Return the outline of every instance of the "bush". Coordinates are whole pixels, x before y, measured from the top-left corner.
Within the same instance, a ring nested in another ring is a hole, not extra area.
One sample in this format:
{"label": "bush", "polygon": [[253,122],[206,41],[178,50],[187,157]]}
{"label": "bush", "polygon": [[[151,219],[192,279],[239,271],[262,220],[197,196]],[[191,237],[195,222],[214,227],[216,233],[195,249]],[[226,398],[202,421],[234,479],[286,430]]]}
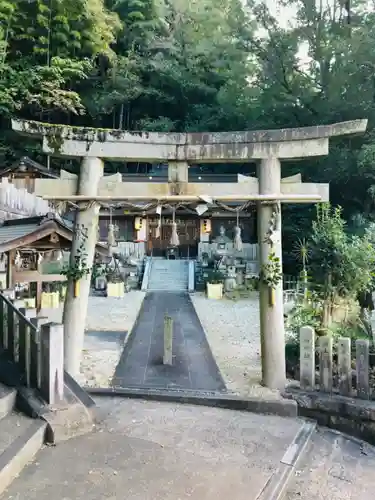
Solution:
{"label": "bush", "polygon": [[337,295],[343,297],[350,295],[356,297],[359,292],[371,289],[375,267],[375,252],[373,243],[369,233],[361,237],[348,235],[345,230],[346,223],[342,218],[341,208],[331,209],[330,204],[324,204],[317,209],[317,218],[313,225],[313,232],[309,247],[309,270],[316,288],[324,299]]}

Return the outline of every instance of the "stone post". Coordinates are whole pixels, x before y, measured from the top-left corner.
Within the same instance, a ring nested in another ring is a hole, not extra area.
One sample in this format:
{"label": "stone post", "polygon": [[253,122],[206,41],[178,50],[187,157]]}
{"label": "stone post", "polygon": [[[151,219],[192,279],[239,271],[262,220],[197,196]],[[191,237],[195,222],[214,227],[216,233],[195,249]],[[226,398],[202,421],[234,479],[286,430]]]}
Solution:
{"label": "stone post", "polygon": [[[282,281],[275,287],[273,305],[270,305],[269,294],[269,287],[261,281],[259,287],[261,345],[262,367],[262,382],[267,388],[283,390],[286,382],[285,347],[283,294]],[[282,263],[281,226],[279,236],[271,243],[267,238],[274,209],[273,205],[258,203],[257,210],[258,226],[259,259],[260,269],[268,263],[269,256],[273,251],[280,259],[280,267]],[[266,159],[262,159],[258,165],[259,194],[272,194],[279,195],[281,188],[281,166],[278,158],[271,157]],[[279,223],[282,218],[279,214]]]}
{"label": "stone post", "polygon": [[173,361],[173,318],[166,315],[164,318],[164,342],[163,365],[172,365]]}
{"label": "stone post", "polygon": [[302,389],[315,389],[315,329],[309,326],[305,326],[300,328],[300,384]]}
{"label": "stone post", "polygon": [[42,359],[41,382],[41,394],[48,404],[53,405],[63,400],[64,396],[64,356],[63,352],[64,338],[64,334],[63,325],[54,323],[48,323],[41,326],[41,349]]}
{"label": "stone post", "polygon": [[356,339],[356,364],[357,386],[357,397],[363,399],[370,399],[369,372],[370,365],[369,364],[369,348],[370,344],[368,339]]}
{"label": "stone post", "polygon": [[30,345],[30,373],[29,377],[31,386],[36,387],[40,389],[41,385],[42,363],[41,331],[42,326],[50,322],[49,321],[48,317],[44,317],[34,315],[30,316],[27,316],[35,327],[34,331],[27,328],[30,339],[29,341]]}
{"label": "stone post", "polygon": [[350,396],[352,389],[352,377],[351,354],[351,339],[342,337],[338,339],[338,366],[339,386],[340,394],[346,396]]}
{"label": "stone post", "polygon": [[[83,347],[85,325],[87,313],[88,299],[90,290],[91,272],[79,281],[79,295],[75,297],[73,280],[69,280],[65,299],[63,319],[64,329],[64,361],[66,370],[73,378],[79,374],[81,355]],[[75,258],[80,252],[84,254],[88,268],[92,267],[98,235],[98,223],[99,205],[94,203],[87,206],[83,204],[82,208],[77,209],[75,219],[75,229],[70,258],[70,266],[75,266]],[[99,191],[99,183],[103,173],[103,163],[101,159],[93,157],[86,157],[82,162],[79,179],[78,194],[88,196],[97,196]],[[81,228],[86,232],[87,237],[83,236]]]}

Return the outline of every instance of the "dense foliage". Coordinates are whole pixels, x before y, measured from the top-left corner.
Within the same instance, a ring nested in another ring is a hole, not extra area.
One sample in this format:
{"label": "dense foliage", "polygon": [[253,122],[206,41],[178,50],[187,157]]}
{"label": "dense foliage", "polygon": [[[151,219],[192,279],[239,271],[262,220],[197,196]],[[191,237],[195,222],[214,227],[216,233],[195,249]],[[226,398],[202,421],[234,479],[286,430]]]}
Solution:
{"label": "dense foliage", "polygon": [[[0,118],[3,133],[0,138],[0,166],[7,166],[19,156],[27,154],[45,163],[36,143],[16,140],[9,130],[9,118],[14,115],[46,121],[90,126],[156,130],[232,130],[314,125],[358,118],[369,118],[369,128],[365,137],[333,142],[329,157],[285,165],[285,175],[303,170],[304,180],[330,181],[332,203],[343,205],[345,218],[349,219],[359,213],[367,220],[374,216],[375,202],[375,105],[374,92],[375,58],[375,13],[364,0],[351,0],[349,17],[344,2],[317,2],[313,0],[281,0],[272,3],[279,10],[272,13],[258,0],[184,0],[0,0]],[[287,249],[311,227],[311,208],[285,209],[284,240]],[[296,15],[296,22],[286,28],[279,21],[287,18],[286,9]],[[121,165],[124,170],[132,165]]]}
{"label": "dense foliage", "polygon": [[313,279],[313,284],[319,291],[324,298],[335,295],[342,297],[350,296],[355,297],[358,293],[373,289],[373,278],[375,270],[375,249],[372,235],[368,230],[361,236],[348,234],[346,230],[346,224],[341,215],[340,207],[333,209],[327,204],[318,207],[316,219],[313,223],[313,228],[311,238],[308,244],[309,252],[308,270]]}

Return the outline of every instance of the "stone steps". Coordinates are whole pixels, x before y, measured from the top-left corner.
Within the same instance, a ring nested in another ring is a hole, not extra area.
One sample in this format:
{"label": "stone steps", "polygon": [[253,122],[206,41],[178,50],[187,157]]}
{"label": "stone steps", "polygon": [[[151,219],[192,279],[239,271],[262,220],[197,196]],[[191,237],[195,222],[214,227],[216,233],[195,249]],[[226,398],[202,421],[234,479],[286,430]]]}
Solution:
{"label": "stone steps", "polygon": [[148,284],[148,291],[186,291],[188,288],[188,262],[179,260],[155,260],[157,261],[152,261],[150,274]]}
{"label": "stone steps", "polygon": [[17,391],[0,384],[0,494],[4,492],[13,481],[20,473],[27,464],[31,462],[42,447],[45,441],[47,423],[40,419],[33,419],[15,411],[15,404]]}

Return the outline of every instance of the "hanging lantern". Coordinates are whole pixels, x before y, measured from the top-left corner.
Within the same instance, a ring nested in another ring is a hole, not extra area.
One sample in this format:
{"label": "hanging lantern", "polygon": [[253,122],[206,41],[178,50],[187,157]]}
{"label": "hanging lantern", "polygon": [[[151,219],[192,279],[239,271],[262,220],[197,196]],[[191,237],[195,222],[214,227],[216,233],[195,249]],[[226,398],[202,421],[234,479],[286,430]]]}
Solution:
{"label": "hanging lantern", "polygon": [[202,224],[203,228],[203,232],[207,234],[211,232],[211,220],[209,219],[203,219]]}
{"label": "hanging lantern", "polygon": [[143,228],[143,221],[142,217],[137,216],[136,218],[135,216],[135,228],[138,232],[139,231]]}

